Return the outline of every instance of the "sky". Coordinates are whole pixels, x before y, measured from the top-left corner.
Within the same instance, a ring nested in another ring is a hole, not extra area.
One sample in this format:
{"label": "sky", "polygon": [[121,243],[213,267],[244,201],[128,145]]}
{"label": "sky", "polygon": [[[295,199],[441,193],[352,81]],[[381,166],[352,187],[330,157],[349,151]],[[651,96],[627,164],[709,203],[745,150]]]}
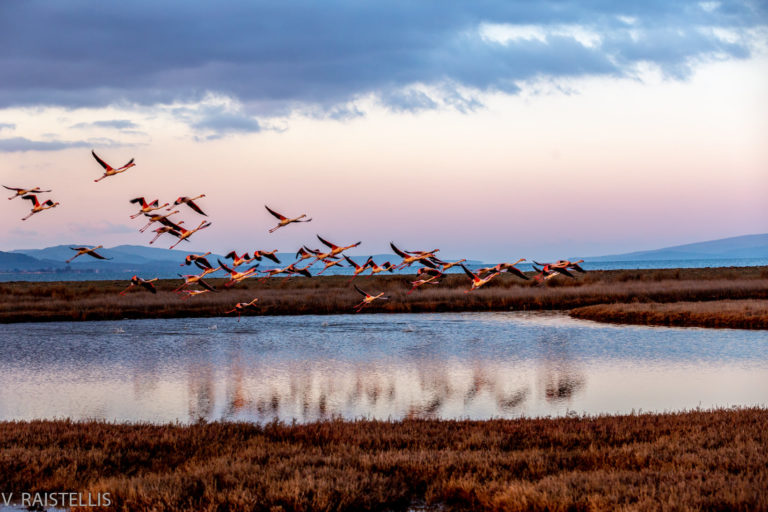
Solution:
{"label": "sky", "polygon": [[[213,226],[194,235],[188,249],[218,251],[295,250],[303,244],[319,248],[316,233],[340,245],[363,241],[353,254],[387,253],[390,240],[408,250],[442,249],[440,255],[494,261],[613,254],[768,231],[768,4],[757,1],[664,2],[552,1],[323,1],[126,2],[119,4],[87,0],[59,1],[0,2],[0,185],[50,188],[58,207],[21,222],[31,206],[20,199],[0,202],[0,250],[44,247],[57,244],[146,245],[153,235],[141,232],[129,199],[141,196],[163,202],[198,194]],[[91,148],[115,167],[136,158],[136,168],[94,184],[102,170],[90,155]],[[263,205],[292,217],[306,213],[314,220],[267,233],[276,224]],[[195,227],[203,218],[183,206],[175,218]],[[154,246],[168,247],[174,240],[161,238]]]}

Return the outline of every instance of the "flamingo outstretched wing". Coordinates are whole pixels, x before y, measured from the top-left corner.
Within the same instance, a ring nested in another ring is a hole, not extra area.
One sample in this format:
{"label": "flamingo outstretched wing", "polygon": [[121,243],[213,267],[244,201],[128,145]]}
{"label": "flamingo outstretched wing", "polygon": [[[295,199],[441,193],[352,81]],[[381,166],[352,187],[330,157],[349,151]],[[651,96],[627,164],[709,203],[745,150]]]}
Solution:
{"label": "flamingo outstretched wing", "polygon": [[462,264],[460,266],[469,277],[474,280],[477,276],[470,271],[467,267]]}
{"label": "flamingo outstretched wing", "polygon": [[24,199],[31,201],[34,205],[36,207],[40,206],[36,195],[32,194],[28,194],[21,197]]}
{"label": "flamingo outstretched wing", "polygon": [[396,254],[402,258],[404,258],[408,257],[408,255],[396,247],[392,241],[390,244],[391,247],[395,253]]}
{"label": "flamingo outstretched wing", "polygon": [[338,246],[335,245],[327,241],[318,235],[317,236],[317,237],[323,244],[332,249],[338,249]]}
{"label": "flamingo outstretched wing", "polygon": [[[96,154],[94,150],[92,150],[92,154],[93,156],[100,165],[106,170],[110,170],[113,168],[108,164]],[[131,163],[133,160],[132,158]]]}
{"label": "flamingo outstretched wing", "polygon": [[282,221],[287,219],[286,217],[269,208],[269,207],[265,205],[265,207],[270,214],[271,214],[278,219]]}

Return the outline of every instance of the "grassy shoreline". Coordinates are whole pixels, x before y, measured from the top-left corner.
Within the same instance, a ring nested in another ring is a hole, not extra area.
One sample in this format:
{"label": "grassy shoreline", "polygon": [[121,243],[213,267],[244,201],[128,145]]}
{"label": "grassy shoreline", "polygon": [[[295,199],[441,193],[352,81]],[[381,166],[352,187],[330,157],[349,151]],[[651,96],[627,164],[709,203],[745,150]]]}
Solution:
{"label": "grassy shoreline", "polygon": [[768,409],[753,408],[673,413],[571,418],[473,421],[408,420],[399,422],[367,421],[332,421],[302,425],[226,423],[157,425],[59,421],[0,422],[0,480],[3,492],[48,491],[109,492],[115,505],[110,510],[284,510],[406,510],[416,503],[435,510],[659,510],[768,510],[768,429]]}
{"label": "grassy shoreline", "polygon": [[[416,276],[399,275],[356,278],[354,282],[363,289],[374,293],[383,292],[391,298],[363,311],[374,313],[393,313],[533,310],[564,310],[602,304],[696,302],[723,300],[768,299],[768,267],[730,267],[726,268],[593,271],[574,280],[559,276],[541,285],[504,274],[482,289],[467,294],[469,280],[461,274],[448,275],[438,286],[426,285],[409,295],[410,283]],[[222,317],[235,303],[259,297],[258,311],[245,313],[258,315],[349,314],[360,298],[349,282],[349,276],[321,276],[310,278],[273,278],[263,282],[248,280],[230,289],[185,299],[172,291],[180,284],[180,280],[164,280],[157,283],[157,295],[134,289],[124,297],[117,294],[128,285],[122,281],[94,281],[51,283],[17,282],[0,284],[0,322],[116,320],[128,318]],[[212,279],[211,283],[219,288],[224,280]]]}
{"label": "grassy shoreline", "polygon": [[768,300],[753,300],[722,300],[707,302],[696,302],[605,304],[576,308],[569,312],[570,317],[609,323],[645,325],[693,327],[750,329],[768,330]]}

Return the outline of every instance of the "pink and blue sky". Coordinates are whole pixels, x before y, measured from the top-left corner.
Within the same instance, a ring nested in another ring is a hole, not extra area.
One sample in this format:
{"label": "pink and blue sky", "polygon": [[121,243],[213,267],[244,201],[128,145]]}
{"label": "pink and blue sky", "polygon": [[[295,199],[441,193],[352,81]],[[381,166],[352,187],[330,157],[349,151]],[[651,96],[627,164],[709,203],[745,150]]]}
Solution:
{"label": "pink and blue sky", "polygon": [[[342,244],[364,241],[355,254],[387,253],[390,239],[409,250],[440,247],[444,256],[497,260],[601,255],[768,231],[768,7],[761,1],[666,2],[395,1],[385,2],[329,1],[121,2],[53,1],[0,2],[0,183],[10,186],[51,188],[60,206],[21,222],[29,207],[19,199],[0,201],[0,250],[43,247],[61,243],[146,244],[152,235],[138,233],[129,199],[138,196],[165,201],[199,194],[214,226],[196,235],[188,248],[219,251],[276,248],[290,252],[306,242],[315,247],[315,233]],[[117,166],[135,156],[137,167],[95,184],[102,171],[90,155],[90,148]],[[266,233],[274,224],[263,204],[290,215],[309,214],[314,221]],[[196,226],[199,216],[187,210],[181,218]]]}

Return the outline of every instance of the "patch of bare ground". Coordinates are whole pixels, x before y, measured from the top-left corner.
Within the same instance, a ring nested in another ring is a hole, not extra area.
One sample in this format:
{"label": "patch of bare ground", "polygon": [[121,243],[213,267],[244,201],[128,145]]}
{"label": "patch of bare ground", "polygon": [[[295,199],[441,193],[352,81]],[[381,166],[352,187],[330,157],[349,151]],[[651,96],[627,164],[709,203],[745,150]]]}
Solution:
{"label": "patch of bare ground", "polygon": [[[468,293],[469,281],[464,274],[449,274],[438,286],[427,285],[408,295],[411,280],[416,276],[396,275],[356,278],[353,283],[372,293],[384,292],[391,300],[379,302],[363,311],[394,313],[466,311],[553,310],[611,303],[698,301],[753,299],[768,299],[768,267],[744,267],[740,268],[593,271],[574,279],[560,276],[540,285],[504,273],[481,289]],[[328,314],[351,313],[353,307],[361,298],[351,285],[349,276],[321,276],[309,278],[272,278],[263,282],[253,279],[225,290],[223,280],[209,280],[222,291],[184,299],[172,291],[180,285],[180,280],[165,280],[157,283],[158,294],[134,290],[123,296],[117,294],[128,285],[126,281],[108,281],[46,283],[17,282],[0,284],[0,323],[34,321],[102,320],[130,318],[220,317],[236,303],[258,297],[258,310],[245,314]]]}
{"label": "patch of bare ground", "polygon": [[571,311],[569,315],[575,318],[614,323],[669,326],[756,329],[768,329],[768,300],[719,300],[721,301],[658,303],[631,303],[603,304],[578,308]]}
{"label": "patch of bare ground", "polygon": [[407,420],[400,422],[362,421],[352,422],[334,421],[303,425],[224,423],[181,425],[116,424],[99,422],[41,421],[0,423],[0,479],[4,492],[110,492],[114,507],[104,510],[211,511],[405,510],[417,503],[429,510],[531,511],[585,510],[768,510],[768,410],[752,408],[677,413],[575,418],[472,421]]}

